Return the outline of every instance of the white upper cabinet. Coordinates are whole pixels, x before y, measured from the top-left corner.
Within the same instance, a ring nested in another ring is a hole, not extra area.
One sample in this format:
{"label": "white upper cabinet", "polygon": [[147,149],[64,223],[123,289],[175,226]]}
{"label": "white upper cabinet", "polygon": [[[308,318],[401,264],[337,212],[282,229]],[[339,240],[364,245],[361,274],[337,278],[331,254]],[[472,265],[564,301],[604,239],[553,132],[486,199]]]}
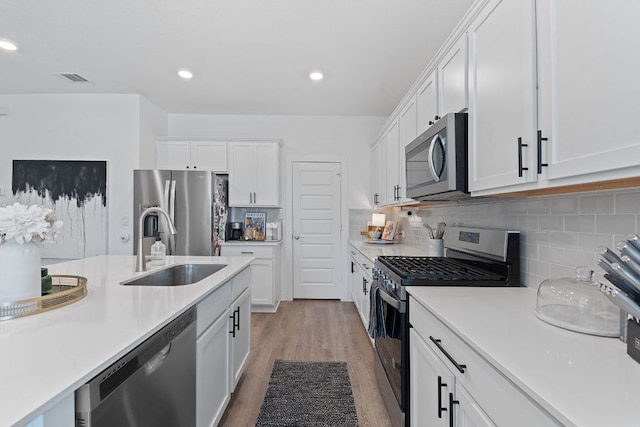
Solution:
{"label": "white upper cabinet", "polygon": [[459,112],[467,108],[468,104],[467,53],[467,37],[464,33],[448,51],[443,57],[438,65],[438,78],[440,94],[439,112],[436,116],[441,117],[446,114]]}
{"label": "white upper cabinet", "polygon": [[406,168],[405,147],[415,139],[417,135],[417,95],[413,95],[401,111],[398,118],[399,146],[399,182],[397,190],[397,201],[402,202],[408,201],[406,194]]}
{"label": "white upper cabinet", "polygon": [[279,161],[280,147],[278,142],[262,142],[249,141],[245,142],[229,142],[230,155],[229,180],[229,190],[228,201],[230,207],[279,207]]}
{"label": "white upper cabinet", "polygon": [[209,170],[217,172],[227,172],[228,168],[227,163],[227,142],[199,140],[194,141],[184,140],[162,140],[157,142],[157,168],[161,169],[184,170],[190,169],[201,170]]}
{"label": "white upper cabinet", "polygon": [[387,171],[385,185],[385,196],[386,194],[385,204],[392,204],[399,201],[398,193],[400,185],[400,159],[399,152],[400,148],[399,139],[399,134],[398,119],[395,119],[389,126],[386,131],[386,169]]}
{"label": "white upper cabinet", "polygon": [[536,93],[534,28],[535,22],[534,0],[511,1],[507,0],[490,0],[485,7],[472,23],[469,29],[469,185],[471,192],[537,181],[536,158]]}
{"label": "white upper cabinet", "polygon": [[416,135],[419,135],[428,129],[434,122],[439,113],[438,92],[437,69],[434,69],[431,73],[418,89],[416,95],[416,108],[417,130]]}
{"label": "white upper cabinet", "polygon": [[[638,100],[640,96],[640,86],[637,82],[640,72],[640,61],[638,57],[638,18],[640,14],[640,2],[631,0],[612,0],[605,2],[586,2],[578,0],[537,0],[539,93],[539,128],[547,141],[542,141],[542,160],[549,165],[544,169],[547,179],[561,183],[574,183],[639,176],[640,142],[640,126]],[[576,177],[572,180],[565,180],[569,177]]]}
{"label": "white upper cabinet", "polygon": [[380,172],[379,168],[380,150],[381,145],[379,140],[371,150],[370,157],[370,201],[372,206],[375,207],[379,206],[381,202],[380,197],[379,176]]}
{"label": "white upper cabinet", "polygon": [[379,206],[389,203],[387,199],[387,163],[387,136],[385,131],[376,143],[372,151],[372,183],[374,186],[374,206]]}

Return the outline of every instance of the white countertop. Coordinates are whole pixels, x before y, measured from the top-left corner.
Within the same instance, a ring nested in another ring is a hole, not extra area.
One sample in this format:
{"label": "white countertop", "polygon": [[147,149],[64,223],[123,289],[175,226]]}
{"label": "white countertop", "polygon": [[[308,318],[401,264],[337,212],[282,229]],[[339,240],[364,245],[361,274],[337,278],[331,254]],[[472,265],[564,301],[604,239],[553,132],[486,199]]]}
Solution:
{"label": "white countertop", "polygon": [[132,277],[142,276],[163,267],[152,267],[141,273],[134,273],[135,256],[102,256],[50,265],[49,274],[69,274],[87,277],[88,294],[80,301],[48,312],[0,322],[0,426],[26,422],[48,409],[161,328],[251,263],[253,257],[167,257],[167,265],[188,262],[205,262],[227,264],[225,268],[195,284],[172,287],[126,286],[118,284]]}
{"label": "white countertop", "polygon": [[626,344],[615,338],[596,337],[565,330],[548,324],[535,317],[536,290],[528,288],[409,287],[409,293],[434,314],[514,383],[565,425],[585,427],[620,426],[639,426],[637,405],[640,400],[640,365],[626,354]]}
{"label": "white countertop", "polygon": [[424,247],[411,245],[402,243],[386,244],[378,244],[363,240],[350,240],[350,244],[373,262],[377,256],[428,256],[428,249],[426,243]]}
{"label": "white countertop", "polygon": [[282,244],[282,240],[231,240],[225,241],[220,242],[220,246],[231,245],[246,245],[269,246],[277,246]]}

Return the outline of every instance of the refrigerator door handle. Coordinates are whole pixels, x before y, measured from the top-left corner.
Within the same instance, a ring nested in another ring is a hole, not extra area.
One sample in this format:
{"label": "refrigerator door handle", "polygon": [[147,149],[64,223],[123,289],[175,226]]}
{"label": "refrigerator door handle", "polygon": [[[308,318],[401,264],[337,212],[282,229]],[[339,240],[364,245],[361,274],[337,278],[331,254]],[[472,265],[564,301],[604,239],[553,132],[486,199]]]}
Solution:
{"label": "refrigerator door handle", "polygon": [[[170,196],[169,205],[169,215],[172,221],[175,225],[175,218],[176,196],[176,180],[171,180]],[[176,246],[176,236],[170,234],[168,235],[169,249],[169,255],[174,255]]]}
{"label": "refrigerator door handle", "polygon": [[170,184],[171,181],[167,180],[165,180],[164,193],[164,197],[162,205],[160,207],[163,209],[168,211],[169,204]]}

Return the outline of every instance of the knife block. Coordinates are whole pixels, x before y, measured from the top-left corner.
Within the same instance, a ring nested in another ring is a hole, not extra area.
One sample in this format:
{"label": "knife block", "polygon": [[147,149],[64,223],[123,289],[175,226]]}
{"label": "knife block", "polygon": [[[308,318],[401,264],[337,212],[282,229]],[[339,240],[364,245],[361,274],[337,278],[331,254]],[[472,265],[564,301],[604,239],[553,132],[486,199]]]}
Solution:
{"label": "knife block", "polygon": [[640,325],[636,321],[632,319],[628,319],[627,326],[627,351],[628,355],[632,357],[636,362],[640,363]]}

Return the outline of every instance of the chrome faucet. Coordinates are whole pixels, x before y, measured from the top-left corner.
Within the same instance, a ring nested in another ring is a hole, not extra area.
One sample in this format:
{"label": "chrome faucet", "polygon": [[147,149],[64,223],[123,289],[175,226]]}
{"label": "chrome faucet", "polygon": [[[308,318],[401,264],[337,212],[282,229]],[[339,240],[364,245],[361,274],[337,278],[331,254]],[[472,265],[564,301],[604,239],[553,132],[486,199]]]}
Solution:
{"label": "chrome faucet", "polygon": [[174,236],[177,232],[176,228],[169,215],[165,210],[159,207],[151,207],[146,209],[140,214],[138,227],[138,231],[139,235],[138,238],[137,247],[136,272],[141,272],[146,270],[146,266],[145,257],[143,253],[143,225],[145,217],[149,214],[154,213],[159,213],[163,215],[167,221],[169,228],[170,233]]}

